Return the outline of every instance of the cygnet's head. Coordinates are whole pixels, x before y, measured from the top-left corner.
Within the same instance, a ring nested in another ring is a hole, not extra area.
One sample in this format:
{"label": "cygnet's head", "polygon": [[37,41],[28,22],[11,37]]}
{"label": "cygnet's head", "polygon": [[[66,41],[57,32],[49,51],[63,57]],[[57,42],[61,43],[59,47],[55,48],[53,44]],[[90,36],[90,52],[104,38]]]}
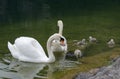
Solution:
{"label": "cygnet's head", "polygon": [[89,36],[89,39],[92,39],[92,36]]}
{"label": "cygnet's head", "polygon": [[112,43],[114,40],[115,39],[111,39]]}
{"label": "cygnet's head", "polygon": [[82,39],[82,42],[85,42],[86,40],[87,39]]}

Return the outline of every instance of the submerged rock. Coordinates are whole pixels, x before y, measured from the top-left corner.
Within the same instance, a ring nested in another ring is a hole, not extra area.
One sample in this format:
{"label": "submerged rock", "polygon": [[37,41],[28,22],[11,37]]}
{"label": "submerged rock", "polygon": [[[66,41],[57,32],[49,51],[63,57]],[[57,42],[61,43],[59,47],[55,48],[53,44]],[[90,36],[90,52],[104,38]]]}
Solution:
{"label": "submerged rock", "polygon": [[109,66],[95,69],[90,70],[90,71],[85,73],[81,73],[75,76],[74,79],[120,79],[120,57],[114,62],[113,63],[113,64]]}

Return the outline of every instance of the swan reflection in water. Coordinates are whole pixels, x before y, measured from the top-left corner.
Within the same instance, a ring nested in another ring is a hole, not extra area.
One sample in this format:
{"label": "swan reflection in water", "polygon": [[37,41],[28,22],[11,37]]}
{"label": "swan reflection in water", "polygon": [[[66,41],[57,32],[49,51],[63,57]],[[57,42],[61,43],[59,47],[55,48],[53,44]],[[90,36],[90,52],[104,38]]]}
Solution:
{"label": "swan reflection in water", "polygon": [[10,69],[14,71],[14,70],[18,73],[21,78],[22,79],[34,79],[34,77],[43,78],[47,78],[45,75],[41,76],[37,75],[40,71],[44,69],[45,66],[46,68],[46,65],[44,64],[39,64],[25,63],[21,62],[17,64],[12,67],[11,65]]}
{"label": "swan reflection in water", "polygon": [[[63,71],[67,69],[72,69],[77,67],[74,67],[78,65],[77,64],[73,62],[72,63],[68,61],[62,61],[64,60],[54,62],[54,63],[49,64],[31,63],[21,62],[15,59],[10,60],[12,59],[10,58],[11,59],[7,58],[4,58],[2,62],[0,64],[0,78],[15,79],[55,79],[54,76],[54,72],[58,72],[62,70]],[[7,57],[11,57],[9,56],[4,56]]]}
{"label": "swan reflection in water", "polygon": [[48,78],[50,73],[52,73],[52,71],[50,70],[53,70],[49,68],[51,68],[49,64],[42,64],[28,63],[20,62],[16,61],[18,62],[12,61],[9,66],[9,70],[14,72],[17,73],[20,78],[21,79],[29,79],[40,78],[38,79],[42,78],[42,79],[46,78],[44,79]]}

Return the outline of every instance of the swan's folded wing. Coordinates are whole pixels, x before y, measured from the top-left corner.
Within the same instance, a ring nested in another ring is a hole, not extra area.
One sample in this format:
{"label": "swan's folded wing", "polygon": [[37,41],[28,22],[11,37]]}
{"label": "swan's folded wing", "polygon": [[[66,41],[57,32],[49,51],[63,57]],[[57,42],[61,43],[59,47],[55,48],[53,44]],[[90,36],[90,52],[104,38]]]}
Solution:
{"label": "swan's folded wing", "polygon": [[33,48],[34,47],[39,51],[41,55],[45,55],[45,54],[44,50],[40,44],[37,40],[36,40],[32,41]]}
{"label": "swan's folded wing", "polygon": [[22,57],[31,58],[33,59],[42,58],[43,56],[46,57],[45,53],[42,47],[38,42],[38,41],[33,38],[27,37],[21,37],[17,39],[16,38],[15,43],[16,47],[18,48]]}

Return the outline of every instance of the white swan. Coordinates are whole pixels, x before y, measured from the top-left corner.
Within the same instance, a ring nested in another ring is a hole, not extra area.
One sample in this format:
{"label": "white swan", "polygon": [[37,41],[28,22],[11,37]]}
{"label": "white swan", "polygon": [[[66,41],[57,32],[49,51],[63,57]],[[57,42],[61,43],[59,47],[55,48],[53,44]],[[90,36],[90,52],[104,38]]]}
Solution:
{"label": "white swan", "polygon": [[39,43],[38,42],[38,41],[33,38],[29,37],[20,37],[16,39],[14,44],[12,45],[9,41],[8,43],[8,47],[13,57],[21,61],[29,62],[42,63],[50,63],[55,61],[55,57],[51,48],[52,41],[55,40],[60,40],[61,36],[60,34],[52,34],[54,35],[50,36],[47,42],[47,44],[48,58],[46,55],[43,49]]}
{"label": "white swan", "polygon": [[[67,41],[65,37],[64,36],[61,36],[61,37],[60,41],[56,40],[53,40],[52,45],[52,47],[51,47],[54,53],[55,52],[65,52],[66,54],[67,50]],[[63,24],[62,20],[58,20],[57,25],[59,27],[59,31],[58,34],[61,35],[62,35],[62,34],[63,30]]]}

